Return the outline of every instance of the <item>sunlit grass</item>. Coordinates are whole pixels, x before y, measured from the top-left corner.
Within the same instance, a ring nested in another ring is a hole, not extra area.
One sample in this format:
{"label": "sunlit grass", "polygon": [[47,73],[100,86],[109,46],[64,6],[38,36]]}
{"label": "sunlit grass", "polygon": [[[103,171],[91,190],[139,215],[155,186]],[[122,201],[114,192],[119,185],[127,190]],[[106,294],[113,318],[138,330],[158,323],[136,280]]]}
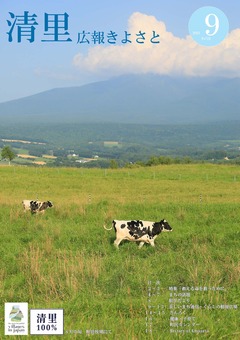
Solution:
{"label": "sunlit grass", "polygon": [[[239,287],[240,265],[239,258],[240,190],[240,168],[232,166],[216,166],[204,165],[174,165],[149,168],[108,170],[94,169],[47,169],[12,167],[0,167],[0,182],[1,188],[0,209],[0,295],[1,303],[14,301],[28,302],[30,308],[65,308],[65,331],[82,330],[83,334],[90,329],[112,331],[104,338],[111,339],[172,339],[169,329],[170,310],[159,319],[154,318],[152,335],[146,332],[146,313],[148,309],[148,282],[160,282],[161,294],[157,299],[158,304],[168,303],[170,286],[209,287],[225,287],[221,292],[199,292],[191,297],[193,304],[208,304],[239,305]],[[135,243],[123,242],[118,251],[113,247],[114,231],[106,231],[103,227],[104,223],[109,227],[113,218],[120,219],[137,219],[158,220],[166,217],[173,229],[173,233],[164,233],[157,238],[155,248],[145,245],[140,251]],[[208,329],[209,333],[202,336],[217,339],[225,336],[232,339],[238,339],[237,326],[239,318],[239,309],[233,310],[189,311],[197,320],[201,329]],[[54,207],[46,211],[44,215],[33,215],[23,212],[21,205],[22,199],[32,199],[53,200]],[[3,315],[0,319],[3,330]],[[184,338],[193,339],[186,334]],[[72,338],[78,337],[72,334]]]}

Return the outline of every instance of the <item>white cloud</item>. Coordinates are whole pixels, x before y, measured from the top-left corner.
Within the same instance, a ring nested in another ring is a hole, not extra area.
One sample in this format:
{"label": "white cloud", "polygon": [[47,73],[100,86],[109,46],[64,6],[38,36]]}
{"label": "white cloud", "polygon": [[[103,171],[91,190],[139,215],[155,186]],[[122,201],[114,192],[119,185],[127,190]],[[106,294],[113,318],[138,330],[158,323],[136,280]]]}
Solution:
{"label": "white cloud", "polygon": [[[78,69],[101,75],[117,75],[129,73],[148,73],[196,76],[208,76],[213,75],[233,77],[240,77],[240,29],[233,30],[223,42],[217,46],[211,47],[201,46],[194,42],[191,36],[181,39],[168,32],[164,23],[158,21],[155,17],[136,12],[131,15],[128,22],[128,32],[131,33],[132,44],[112,45],[100,45],[89,48],[88,53],[84,55],[80,53],[74,56],[73,63]],[[140,30],[146,33],[146,39],[144,44],[138,44],[133,39]],[[160,35],[160,44],[151,44],[150,40],[153,30]]]}

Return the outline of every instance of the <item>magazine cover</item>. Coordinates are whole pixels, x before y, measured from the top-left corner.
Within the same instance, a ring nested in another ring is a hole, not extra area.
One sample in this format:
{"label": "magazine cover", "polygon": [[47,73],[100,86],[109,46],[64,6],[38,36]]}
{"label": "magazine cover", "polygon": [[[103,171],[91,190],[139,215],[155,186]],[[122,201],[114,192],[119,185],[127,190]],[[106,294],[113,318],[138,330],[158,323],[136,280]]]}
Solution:
{"label": "magazine cover", "polygon": [[236,1],[205,0],[187,1],[168,0],[126,1],[2,0],[0,6],[1,89],[0,100],[0,338],[52,339],[61,337],[68,339],[157,339],[161,340],[184,339],[239,339],[240,211],[240,3]]}

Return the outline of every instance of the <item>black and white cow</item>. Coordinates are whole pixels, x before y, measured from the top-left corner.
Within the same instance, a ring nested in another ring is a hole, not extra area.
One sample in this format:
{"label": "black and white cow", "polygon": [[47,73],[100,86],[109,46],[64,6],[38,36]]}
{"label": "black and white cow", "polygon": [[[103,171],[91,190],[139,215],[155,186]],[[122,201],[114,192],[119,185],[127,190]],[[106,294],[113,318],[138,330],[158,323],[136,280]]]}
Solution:
{"label": "black and white cow", "polygon": [[53,205],[51,201],[42,202],[38,200],[23,200],[22,202],[25,213],[27,211],[31,211],[32,214],[41,212],[43,213],[48,207],[52,207]]}
{"label": "black and white cow", "polygon": [[116,234],[116,238],[114,244],[118,249],[118,247],[122,240],[127,240],[136,242],[140,242],[138,247],[141,248],[145,243],[149,243],[151,246],[155,247],[154,241],[157,236],[163,231],[172,231],[172,228],[165,219],[164,219],[159,222],[155,222],[138,220],[130,220],[126,221],[122,220],[112,220],[112,227],[108,229],[104,227],[105,229],[110,230],[114,228]]}

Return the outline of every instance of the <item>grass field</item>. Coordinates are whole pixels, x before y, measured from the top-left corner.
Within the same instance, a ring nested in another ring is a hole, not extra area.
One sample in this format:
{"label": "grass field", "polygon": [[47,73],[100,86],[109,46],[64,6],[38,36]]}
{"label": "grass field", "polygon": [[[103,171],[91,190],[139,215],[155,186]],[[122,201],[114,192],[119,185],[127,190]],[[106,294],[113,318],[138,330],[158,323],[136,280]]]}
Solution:
{"label": "grass field", "polygon": [[[29,302],[29,308],[64,308],[65,338],[78,339],[161,339],[240,339],[239,320],[240,261],[239,256],[240,232],[240,166],[199,164],[195,165],[171,165],[147,168],[107,170],[95,169],[34,168],[5,166],[0,167],[0,184],[1,188],[0,203],[0,299],[1,303],[0,322],[0,338],[4,339],[4,302]],[[155,249],[146,244],[140,250],[135,243],[123,242],[117,251],[113,245],[114,231],[106,231],[102,225],[110,226],[112,219],[141,219],[158,221],[165,218],[173,228],[173,232],[160,234],[155,243]],[[21,205],[22,199],[52,200],[55,206],[43,215],[33,215],[23,212]],[[58,336],[45,336],[44,339],[53,338]]]}

